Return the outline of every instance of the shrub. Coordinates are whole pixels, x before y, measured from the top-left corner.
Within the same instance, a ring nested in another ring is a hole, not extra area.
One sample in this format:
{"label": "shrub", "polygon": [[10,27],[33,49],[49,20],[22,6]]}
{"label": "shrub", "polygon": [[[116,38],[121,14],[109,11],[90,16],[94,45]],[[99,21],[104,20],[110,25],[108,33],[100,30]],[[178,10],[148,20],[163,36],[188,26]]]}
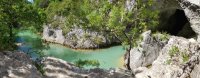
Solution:
{"label": "shrub", "polygon": [[178,47],[176,46],[172,46],[170,50],[169,51],[169,56],[172,57],[176,55],[176,54],[180,52]]}
{"label": "shrub", "polygon": [[99,67],[100,63],[99,64],[98,60],[83,60],[79,59],[79,60],[75,62],[75,65],[81,68],[83,68],[85,66],[92,66]]}

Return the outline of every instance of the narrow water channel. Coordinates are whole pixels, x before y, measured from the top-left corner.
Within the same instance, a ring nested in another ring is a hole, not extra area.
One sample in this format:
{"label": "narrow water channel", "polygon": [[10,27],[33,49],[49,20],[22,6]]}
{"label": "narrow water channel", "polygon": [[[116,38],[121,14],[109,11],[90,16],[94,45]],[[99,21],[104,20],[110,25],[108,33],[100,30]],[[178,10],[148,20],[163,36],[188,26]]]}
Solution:
{"label": "narrow water channel", "polygon": [[[50,56],[62,59],[67,61],[73,63],[78,60],[80,59],[83,60],[98,60],[100,64],[99,68],[103,68],[107,69],[112,68],[117,68],[123,67],[123,56],[125,52],[125,51],[122,46],[113,46],[109,48],[94,50],[76,50],[69,48],[66,47],[58,44],[49,43],[48,46],[49,47],[43,46],[47,44],[43,43],[42,44],[41,38],[39,35],[32,33],[34,32],[29,31],[25,30],[27,31],[22,31],[17,34],[17,36],[18,36],[16,40],[19,44],[18,50],[25,52],[30,54],[33,59],[34,59],[37,57],[37,53],[35,52],[39,51],[45,55],[46,56]],[[94,68],[92,67],[84,67],[87,68]]]}

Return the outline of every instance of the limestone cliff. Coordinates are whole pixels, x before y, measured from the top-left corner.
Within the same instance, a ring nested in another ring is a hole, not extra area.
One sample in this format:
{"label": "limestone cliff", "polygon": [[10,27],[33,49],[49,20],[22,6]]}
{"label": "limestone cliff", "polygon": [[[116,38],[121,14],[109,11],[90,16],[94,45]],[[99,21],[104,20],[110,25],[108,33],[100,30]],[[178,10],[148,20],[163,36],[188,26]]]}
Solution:
{"label": "limestone cliff", "polygon": [[94,48],[98,48],[108,46],[114,43],[119,43],[119,42],[115,37],[111,36],[112,35],[104,32],[98,32],[86,30],[84,30],[80,28],[76,27],[72,29],[67,34],[63,34],[63,32],[61,28],[57,28],[57,29],[52,28],[49,26],[44,26],[43,33],[43,39],[47,41],[61,44],[68,46],[72,48],[81,48],[86,49],[91,48],[89,49]]}

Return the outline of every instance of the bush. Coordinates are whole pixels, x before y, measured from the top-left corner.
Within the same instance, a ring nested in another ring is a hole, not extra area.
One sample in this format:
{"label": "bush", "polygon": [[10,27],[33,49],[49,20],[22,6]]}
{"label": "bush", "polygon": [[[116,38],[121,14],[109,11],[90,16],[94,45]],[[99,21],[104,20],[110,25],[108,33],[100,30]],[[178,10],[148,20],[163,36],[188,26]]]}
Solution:
{"label": "bush", "polygon": [[172,57],[176,55],[176,54],[180,52],[178,47],[176,46],[172,46],[170,50],[169,51],[169,56]]}
{"label": "bush", "polygon": [[79,59],[79,60],[75,62],[75,65],[81,68],[83,68],[85,66],[92,66],[99,67],[100,63],[99,64],[98,60],[83,60]]}

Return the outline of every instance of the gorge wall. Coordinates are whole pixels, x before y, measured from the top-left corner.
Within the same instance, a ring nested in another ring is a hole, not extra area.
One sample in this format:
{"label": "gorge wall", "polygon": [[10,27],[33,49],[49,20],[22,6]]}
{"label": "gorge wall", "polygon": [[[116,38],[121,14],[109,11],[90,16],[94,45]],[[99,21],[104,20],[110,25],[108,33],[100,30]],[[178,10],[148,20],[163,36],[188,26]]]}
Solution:
{"label": "gorge wall", "polygon": [[[180,36],[186,37],[190,37],[188,36],[194,37],[195,34],[197,38],[197,41],[199,41],[199,34],[200,34],[199,30],[200,26],[199,23],[200,17],[200,13],[199,11],[200,5],[198,0],[157,0],[161,2],[161,5],[158,7],[162,9],[161,12],[161,25],[160,27],[164,26],[164,28],[163,30],[167,30],[167,28],[170,34]],[[180,19],[176,19],[175,17],[177,17]],[[182,13],[181,12],[181,11],[185,13],[184,14]],[[171,19],[169,18],[174,18],[175,19]],[[185,14],[186,18],[184,16]],[[163,11],[163,16],[162,14]],[[185,21],[185,25],[184,23]],[[162,28],[160,29],[162,30]],[[175,15],[176,14],[178,15]],[[192,35],[194,36],[191,36]]]}
{"label": "gorge wall", "polygon": [[108,46],[114,43],[119,43],[119,42],[115,37],[111,36],[113,34],[109,34],[104,32],[98,32],[94,31],[84,30],[80,28],[76,27],[72,29],[68,33],[64,35],[62,31],[62,29],[58,28],[55,29],[50,27],[51,26],[44,26],[43,33],[43,39],[46,41],[62,44],[68,46],[72,48],[77,48],[90,49],[104,47]]}
{"label": "gorge wall", "polygon": [[[198,0],[156,0],[158,5],[155,5],[155,7],[161,11],[160,18],[160,23],[157,30],[167,32],[171,34],[172,35],[178,36],[182,36],[186,38],[197,37],[197,41],[199,41],[200,40],[199,37],[200,31],[199,22],[200,18],[199,11],[199,5],[200,5]],[[53,42],[61,44],[66,45],[72,48],[97,48],[105,46],[108,46],[114,43],[119,43],[119,41],[115,38],[113,34],[105,32],[100,32],[89,30],[83,30],[82,28],[76,27],[70,29],[70,31],[64,33],[63,30],[65,30],[65,29],[57,27],[58,28],[53,28],[51,23],[44,25],[43,34],[43,39],[47,41]],[[126,3],[126,8],[127,10],[131,10],[133,8],[135,0],[127,0]],[[65,17],[61,16],[56,16],[55,15],[54,20],[60,21],[60,25],[65,25]],[[109,0],[110,2],[111,4],[113,0]]]}
{"label": "gorge wall", "polygon": [[[174,14],[176,14],[176,9],[181,10],[184,12],[187,19],[192,30],[196,33],[197,39],[195,39],[195,37],[188,39],[181,37],[173,36],[169,36],[166,40],[166,44],[162,42],[162,39],[160,42],[161,37],[157,36],[155,36],[149,31],[145,32],[143,36],[143,40],[138,47],[132,49],[130,53],[130,65],[131,69],[135,75],[135,78],[199,78],[199,62],[200,52],[199,35],[200,21],[199,15],[200,15],[199,11],[200,7],[200,1],[198,0],[162,0],[164,1],[158,0],[160,1],[167,4],[162,4],[165,6],[160,8],[168,11],[169,17]],[[182,33],[188,33],[189,35],[193,35],[185,31],[182,31]],[[172,29],[180,26],[173,25],[176,27],[172,27]],[[161,43],[164,45],[162,45],[156,46]],[[175,31],[171,31],[172,34]],[[174,5],[173,3],[178,3]],[[177,20],[180,21],[181,19]]]}

